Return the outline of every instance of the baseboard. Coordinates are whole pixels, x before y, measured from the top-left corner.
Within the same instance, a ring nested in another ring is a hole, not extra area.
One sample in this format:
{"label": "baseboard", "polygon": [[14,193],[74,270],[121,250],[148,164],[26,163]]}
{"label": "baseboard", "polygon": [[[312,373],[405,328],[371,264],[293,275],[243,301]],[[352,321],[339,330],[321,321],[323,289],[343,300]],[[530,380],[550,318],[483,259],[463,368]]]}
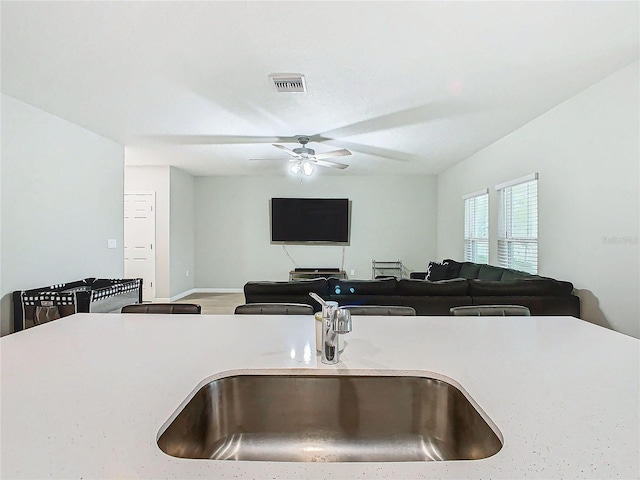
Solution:
{"label": "baseboard", "polygon": [[196,289],[191,289],[186,291],[172,297],[171,297],[170,301],[173,302],[185,297],[194,293],[196,293]]}

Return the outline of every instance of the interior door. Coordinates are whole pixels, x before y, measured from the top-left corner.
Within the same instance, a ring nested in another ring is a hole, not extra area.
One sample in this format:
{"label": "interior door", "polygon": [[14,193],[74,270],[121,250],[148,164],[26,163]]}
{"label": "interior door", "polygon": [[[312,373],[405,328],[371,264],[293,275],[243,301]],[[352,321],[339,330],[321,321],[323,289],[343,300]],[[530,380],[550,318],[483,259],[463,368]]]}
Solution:
{"label": "interior door", "polygon": [[124,193],[124,270],[126,278],[143,278],[143,301],[154,301],[155,295],[155,192],[149,193]]}

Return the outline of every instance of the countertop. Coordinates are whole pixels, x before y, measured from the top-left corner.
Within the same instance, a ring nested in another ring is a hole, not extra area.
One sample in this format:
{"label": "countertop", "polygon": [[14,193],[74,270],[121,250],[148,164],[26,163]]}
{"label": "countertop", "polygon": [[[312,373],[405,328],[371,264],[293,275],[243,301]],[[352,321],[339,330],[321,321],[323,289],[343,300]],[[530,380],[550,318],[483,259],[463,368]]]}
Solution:
{"label": "countertop", "polygon": [[[569,317],[353,317],[353,331],[346,336],[346,348],[337,366],[323,365],[315,354],[315,330],[312,316],[152,315],[88,314],[79,314],[0,338],[2,403],[0,473],[2,478],[106,478],[226,478],[345,478],[539,479],[560,478],[627,479],[640,477],[640,340]],[[164,454],[156,444],[158,433],[180,405],[207,378],[230,372],[248,373],[286,369],[325,373],[388,372],[434,374],[457,381],[496,425],[504,439],[504,447],[493,457],[471,461],[383,463],[329,463],[247,462],[178,459]]]}

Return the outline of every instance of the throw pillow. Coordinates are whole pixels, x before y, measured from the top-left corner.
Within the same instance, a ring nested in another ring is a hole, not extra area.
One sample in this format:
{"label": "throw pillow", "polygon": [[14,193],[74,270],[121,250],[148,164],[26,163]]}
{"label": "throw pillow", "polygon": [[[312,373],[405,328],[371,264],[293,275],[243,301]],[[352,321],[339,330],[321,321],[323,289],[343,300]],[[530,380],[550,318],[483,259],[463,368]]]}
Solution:
{"label": "throw pillow", "polygon": [[449,266],[435,262],[429,262],[427,269],[427,274],[426,279],[430,281],[436,281],[445,280],[449,279]]}
{"label": "throw pillow", "polygon": [[460,272],[463,264],[451,259],[446,259],[442,261],[442,265],[446,265],[449,267],[448,272],[448,277],[449,279],[458,278],[460,277]]}

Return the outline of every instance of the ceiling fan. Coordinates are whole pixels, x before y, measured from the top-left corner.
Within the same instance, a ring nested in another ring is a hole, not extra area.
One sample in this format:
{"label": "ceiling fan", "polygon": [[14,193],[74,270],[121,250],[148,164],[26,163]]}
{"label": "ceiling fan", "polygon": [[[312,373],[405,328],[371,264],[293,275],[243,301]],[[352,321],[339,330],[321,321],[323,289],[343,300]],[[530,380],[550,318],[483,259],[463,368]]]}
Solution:
{"label": "ceiling fan", "polygon": [[306,147],[310,139],[304,136],[301,136],[296,139],[301,145],[301,147],[290,149],[282,145],[276,144],[271,144],[275,147],[287,153],[290,157],[282,159],[249,159],[252,160],[286,160],[291,162],[290,171],[295,174],[302,172],[306,175],[312,175],[316,165],[318,166],[342,169],[348,168],[348,164],[325,160],[331,158],[351,155],[350,151],[346,149],[342,149],[324,153],[316,154],[315,150]]}
{"label": "ceiling fan", "polygon": [[[426,104],[364,120],[330,130],[310,135],[299,136],[247,135],[227,135],[223,134],[207,135],[176,135],[170,134],[137,136],[142,145],[148,142],[152,144],[189,145],[237,145],[270,143],[281,150],[288,153],[290,157],[275,159],[249,159],[253,160],[283,160],[291,162],[290,171],[297,173],[301,172],[311,175],[316,165],[340,169],[348,168],[348,165],[325,160],[329,158],[350,155],[352,151],[395,161],[410,162],[421,161],[421,154],[410,153],[377,146],[355,143],[348,139],[354,136],[448,118],[457,115],[463,115],[479,111],[477,107],[466,104],[430,102]],[[331,144],[343,149],[325,153],[316,154],[314,150],[305,146],[310,142]],[[288,143],[299,142],[302,146],[291,150],[277,142]]]}

